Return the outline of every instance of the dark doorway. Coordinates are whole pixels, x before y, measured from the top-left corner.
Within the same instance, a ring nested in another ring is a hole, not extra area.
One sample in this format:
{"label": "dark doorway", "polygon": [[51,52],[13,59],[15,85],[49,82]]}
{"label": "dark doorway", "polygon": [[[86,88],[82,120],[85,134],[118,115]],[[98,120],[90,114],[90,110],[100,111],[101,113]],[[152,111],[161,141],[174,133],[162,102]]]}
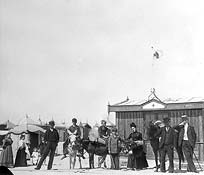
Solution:
{"label": "dark doorway", "polygon": [[34,148],[36,147],[37,148],[39,144],[38,141],[38,134],[33,132],[28,133],[30,134],[30,152],[32,153]]}

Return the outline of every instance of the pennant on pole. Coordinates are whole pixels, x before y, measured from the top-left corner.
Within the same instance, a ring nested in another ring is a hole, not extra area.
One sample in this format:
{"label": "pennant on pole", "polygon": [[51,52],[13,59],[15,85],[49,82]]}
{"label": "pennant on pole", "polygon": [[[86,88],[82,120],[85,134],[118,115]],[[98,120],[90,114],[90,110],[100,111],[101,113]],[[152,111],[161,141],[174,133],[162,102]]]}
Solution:
{"label": "pennant on pole", "polygon": [[153,58],[159,59],[161,56],[162,55],[160,51],[154,49],[154,47],[150,47],[153,49],[154,53],[153,54]]}

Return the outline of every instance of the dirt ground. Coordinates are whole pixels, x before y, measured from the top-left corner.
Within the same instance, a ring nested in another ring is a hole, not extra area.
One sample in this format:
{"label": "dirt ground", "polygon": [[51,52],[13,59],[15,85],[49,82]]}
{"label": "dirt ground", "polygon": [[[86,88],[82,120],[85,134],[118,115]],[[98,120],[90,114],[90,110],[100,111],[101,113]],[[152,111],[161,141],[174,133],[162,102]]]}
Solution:
{"label": "dirt ground", "polygon": [[[109,175],[133,175],[137,174],[146,175],[160,175],[165,174],[167,173],[155,172],[154,166],[155,166],[154,160],[148,160],[149,167],[147,169],[138,171],[134,171],[126,169],[127,158],[123,157],[122,156],[120,160],[121,168],[120,170],[111,170],[110,167],[110,159],[108,156],[106,161],[107,165],[107,168],[101,167],[103,168],[88,169],[88,156],[85,157],[87,158],[82,160],[82,165],[83,169],[79,169],[79,164],[78,160],[76,163],[76,167],[73,171],[73,169],[69,169],[69,159],[68,157],[62,160],[60,160],[62,156],[56,156],[54,160],[53,166],[52,170],[47,170],[47,166],[45,163],[42,167],[41,170],[34,170],[35,166],[32,165],[31,161],[29,162],[27,167],[22,167],[12,168],[10,169],[14,175],[59,175],[57,174],[64,175],[68,175],[66,174],[73,175],[79,174],[96,175],[100,175],[104,174]],[[186,163],[182,164],[182,171],[178,170],[178,164],[175,160],[175,173],[172,174],[183,175],[185,174],[183,173],[191,174],[195,174],[197,173],[192,173],[186,172]],[[200,170],[197,163],[195,163],[199,171],[199,174],[204,174],[204,172],[200,171]],[[97,167],[97,163],[98,157],[95,157],[95,167]],[[204,164],[201,164],[201,165],[204,170]],[[168,160],[166,163],[167,167],[168,165]]]}

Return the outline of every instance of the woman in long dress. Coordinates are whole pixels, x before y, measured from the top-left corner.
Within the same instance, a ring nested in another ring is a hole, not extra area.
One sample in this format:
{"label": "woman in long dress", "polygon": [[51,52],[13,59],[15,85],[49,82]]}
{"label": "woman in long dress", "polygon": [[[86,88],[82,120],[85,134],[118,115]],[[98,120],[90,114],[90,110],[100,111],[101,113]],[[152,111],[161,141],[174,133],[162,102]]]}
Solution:
{"label": "woman in long dress", "polygon": [[140,170],[148,167],[148,164],[146,158],[146,153],[144,151],[143,144],[142,135],[141,133],[137,131],[135,123],[131,123],[130,125],[132,132],[129,136],[128,138],[131,142],[131,151],[128,157],[128,163],[127,167],[133,169]]}
{"label": "woman in long dress", "polygon": [[12,146],[11,146],[13,142],[10,136],[10,133],[8,133],[3,140],[3,149],[0,155],[0,166],[4,166],[9,168],[13,167],[13,157]]}
{"label": "woman in long dress", "polygon": [[26,146],[25,139],[25,135],[21,135],[20,138],[20,140],[18,144],[18,148],[16,157],[14,167],[22,167],[27,166],[26,153]]}

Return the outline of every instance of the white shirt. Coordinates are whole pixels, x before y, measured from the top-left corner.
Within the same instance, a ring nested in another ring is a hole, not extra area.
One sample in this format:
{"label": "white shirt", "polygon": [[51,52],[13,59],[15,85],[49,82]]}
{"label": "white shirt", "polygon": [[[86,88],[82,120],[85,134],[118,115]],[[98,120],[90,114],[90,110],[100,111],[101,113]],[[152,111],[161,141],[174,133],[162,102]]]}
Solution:
{"label": "white shirt", "polygon": [[166,127],[166,128],[167,133],[170,127]]}
{"label": "white shirt", "polygon": [[183,140],[188,140],[187,131],[188,127],[188,123],[187,122],[184,126],[184,135]]}

